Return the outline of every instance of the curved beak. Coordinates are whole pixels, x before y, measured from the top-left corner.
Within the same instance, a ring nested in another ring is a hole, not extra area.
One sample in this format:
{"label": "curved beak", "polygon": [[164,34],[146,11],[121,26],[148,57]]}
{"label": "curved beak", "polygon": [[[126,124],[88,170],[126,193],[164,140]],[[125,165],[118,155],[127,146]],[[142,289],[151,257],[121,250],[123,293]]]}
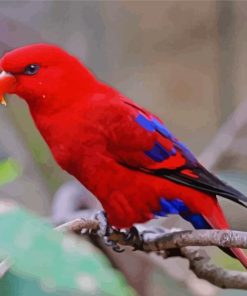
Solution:
{"label": "curved beak", "polygon": [[13,88],[14,84],[15,86],[16,78],[11,74],[7,72],[3,71],[1,72],[0,73],[0,104],[4,105],[6,106],[7,104],[5,100],[4,96],[6,93],[10,93]]}

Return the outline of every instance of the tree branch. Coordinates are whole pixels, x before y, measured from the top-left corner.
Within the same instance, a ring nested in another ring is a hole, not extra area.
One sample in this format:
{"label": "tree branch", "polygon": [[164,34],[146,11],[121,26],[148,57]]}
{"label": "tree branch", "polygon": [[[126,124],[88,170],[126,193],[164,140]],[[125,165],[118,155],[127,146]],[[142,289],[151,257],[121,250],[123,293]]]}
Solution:
{"label": "tree branch", "polygon": [[181,253],[189,262],[189,266],[192,271],[197,275],[197,277],[208,281],[213,284],[221,288],[228,289],[238,289],[247,290],[247,272],[243,272],[223,269],[223,268],[215,266],[214,264],[210,263],[210,258],[204,250],[198,248],[192,247],[181,247]]}
{"label": "tree branch", "polygon": [[[196,246],[209,246],[232,247],[247,248],[247,233],[245,232],[225,230],[203,230],[175,231],[163,228],[151,229],[146,228],[141,232],[133,236],[126,240],[126,233],[113,229],[110,232],[109,239],[123,246],[132,246],[136,250],[147,252],[156,252],[164,258],[166,258],[178,256],[186,258],[189,262],[190,269],[200,278],[206,280],[215,285],[221,288],[230,288],[247,290],[247,272],[234,271],[226,270],[216,266],[210,262],[210,258],[204,250],[193,247]],[[71,231],[77,234],[91,230],[99,230],[99,222],[96,220],[76,219],[76,220],[66,223],[56,228],[57,230],[64,231]]]}

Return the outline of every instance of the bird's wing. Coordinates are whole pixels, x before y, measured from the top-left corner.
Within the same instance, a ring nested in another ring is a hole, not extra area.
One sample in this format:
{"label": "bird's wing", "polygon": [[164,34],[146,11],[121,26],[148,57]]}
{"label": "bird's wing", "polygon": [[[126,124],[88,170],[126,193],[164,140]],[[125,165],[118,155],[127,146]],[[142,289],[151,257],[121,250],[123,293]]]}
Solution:
{"label": "bird's wing", "polygon": [[132,169],[137,170],[171,180],[174,182],[181,184],[215,195],[219,195],[225,197],[238,203],[247,202],[247,197],[235,189],[225,183],[208,171],[198,162],[196,158],[187,147],[170,132],[161,120],[144,109],[140,107],[128,99],[122,97],[120,106],[115,112],[115,121],[111,123],[109,127],[111,138],[109,146],[110,153],[119,163]]}

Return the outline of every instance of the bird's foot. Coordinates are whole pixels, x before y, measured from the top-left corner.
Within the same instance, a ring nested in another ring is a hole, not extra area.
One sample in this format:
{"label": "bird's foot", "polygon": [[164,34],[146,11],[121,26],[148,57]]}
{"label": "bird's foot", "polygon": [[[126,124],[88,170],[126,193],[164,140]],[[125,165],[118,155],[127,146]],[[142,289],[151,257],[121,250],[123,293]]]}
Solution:
{"label": "bird's foot", "polygon": [[128,245],[132,246],[134,251],[139,250],[143,248],[143,244],[153,241],[160,238],[161,237],[163,237],[166,232],[164,228],[158,227],[148,229],[145,225],[145,227],[139,224],[137,225],[130,228],[131,229],[119,230],[119,231],[123,236],[123,241]]}
{"label": "bird's foot", "polygon": [[131,227],[131,228],[124,231],[124,241],[127,241],[125,242],[136,240],[134,239],[139,238],[140,235],[138,229],[134,226]]}
{"label": "bird's foot", "polygon": [[113,251],[120,253],[124,251],[125,250],[121,248],[116,241],[111,240],[109,237],[113,232],[114,231],[116,231],[108,222],[106,214],[104,211],[100,211],[95,214],[94,219],[98,221],[99,225],[99,228],[96,230],[92,230],[90,233],[94,235],[98,235],[99,237],[103,238],[104,244],[109,247],[111,247]]}
{"label": "bird's foot", "polygon": [[167,230],[162,227],[157,227],[147,228],[147,226],[144,226],[139,224],[134,227],[130,228],[130,229],[126,234],[126,236],[125,241],[129,241],[134,248],[134,251],[143,249],[143,245],[150,242],[155,241],[160,238],[165,236],[163,235],[167,234]]}
{"label": "bird's foot", "polygon": [[104,211],[98,211],[94,216],[93,218],[98,221],[98,229],[96,230],[92,230],[91,233],[103,238],[109,235],[111,231],[111,227],[108,222],[106,214]]}
{"label": "bird's foot", "polygon": [[102,239],[104,239],[104,243],[107,247],[111,247],[113,251],[118,252],[116,253],[121,253],[125,251],[125,249],[121,248],[119,244],[117,242],[110,239],[108,239],[110,238],[106,236]]}
{"label": "bird's foot", "polygon": [[139,236],[140,238],[143,243],[147,243],[150,242],[155,241],[160,238],[167,234],[166,230],[162,227],[153,227],[149,229],[145,228],[146,229],[140,229],[138,230]]}

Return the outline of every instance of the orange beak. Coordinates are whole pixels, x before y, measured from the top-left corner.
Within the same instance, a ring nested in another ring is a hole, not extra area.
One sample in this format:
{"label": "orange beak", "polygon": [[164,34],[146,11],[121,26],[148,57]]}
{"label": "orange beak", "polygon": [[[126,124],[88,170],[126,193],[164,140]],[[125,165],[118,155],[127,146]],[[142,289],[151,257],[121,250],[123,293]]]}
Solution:
{"label": "orange beak", "polygon": [[10,93],[13,88],[14,84],[15,86],[16,79],[13,75],[4,71],[3,70],[0,74],[0,104],[4,105],[6,106],[7,104],[5,99],[4,96],[6,93]]}

